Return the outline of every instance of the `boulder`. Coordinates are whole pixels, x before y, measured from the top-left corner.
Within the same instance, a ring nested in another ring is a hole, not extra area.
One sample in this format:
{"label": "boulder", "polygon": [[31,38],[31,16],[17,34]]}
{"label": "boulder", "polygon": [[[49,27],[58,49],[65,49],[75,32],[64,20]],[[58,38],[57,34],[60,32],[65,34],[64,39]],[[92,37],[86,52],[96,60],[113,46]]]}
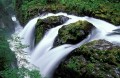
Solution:
{"label": "boulder", "polygon": [[65,61],[63,61],[56,71],[54,77],[57,78],[119,78],[120,76],[120,46],[117,46],[107,41],[103,40],[96,40],[98,41],[93,41],[82,46],[75,50],[67,57]]}
{"label": "boulder", "polygon": [[78,21],[74,23],[72,23],[70,24],[62,27],[59,31],[58,39],[57,40],[58,44],[65,44],[66,43],[75,44],[79,42],[88,36],[88,33],[89,35],[93,27],[93,25],[86,21]]}
{"label": "boulder", "polygon": [[36,39],[35,37],[35,43],[38,43],[41,39],[45,33],[46,32],[50,29],[59,25],[61,25],[66,22],[69,18],[68,17],[60,16],[53,16],[46,18],[42,20],[38,20],[36,27],[35,34]]}

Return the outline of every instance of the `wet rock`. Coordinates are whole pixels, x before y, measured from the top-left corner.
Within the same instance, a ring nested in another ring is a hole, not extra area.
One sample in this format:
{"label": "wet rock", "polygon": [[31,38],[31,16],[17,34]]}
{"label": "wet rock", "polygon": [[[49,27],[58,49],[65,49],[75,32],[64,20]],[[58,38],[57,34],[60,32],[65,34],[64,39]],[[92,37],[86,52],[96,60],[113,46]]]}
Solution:
{"label": "wet rock", "polygon": [[95,41],[93,42],[88,44],[90,48],[91,47],[95,49],[100,50],[102,51],[103,50],[109,50],[113,48],[114,47],[118,47],[118,46],[109,42],[105,40],[97,40],[99,41]]}
{"label": "wet rock", "polygon": [[[77,78],[119,78],[120,76],[120,72],[119,68],[120,64],[120,47],[113,44],[107,41],[103,40],[96,40],[98,41],[93,41],[84,45],[79,48],[75,50],[67,57],[65,61],[61,63],[61,64],[56,71],[54,76],[56,77],[54,78],[67,78],[66,73],[67,74],[69,74],[69,77],[68,78],[74,78],[72,77]],[[69,72],[65,70],[63,71],[60,69],[67,69],[65,68],[69,69],[67,68],[72,69]],[[70,72],[75,72],[74,74],[68,73]],[[63,73],[60,72],[65,72],[64,76]],[[80,74],[75,74],[78,73]]]}
{"label": "wet rock", "polygon": [[74,23],[73,23],[66,26],[64,26],[59,30],[59,34],[58,37],[59,37],[57,42],[59,43],[57,44],[65,44],[66,43],[75,44],[79,42],[85,38],[86,38],[87,35],[90,34],[91,31],[93,26],[91,25],[93,24],[91,24],[86,21],[79,21]]}
{"label": "wet rock", "polygon": [[45,19],[44,19],[40,22],[46,27],[44,28],[49,29],[57,26],[62,24],[66,22],[69,18],[64,16],[52,16],[50,17],[49,17]]}
{"label": "wet rock", "polygon": [[[119,14],[116,14],[120,12],[120,10],[114,8],[117,8],[117,6],[112,6],[116,4],[117,3],[110,4],[112,3],[108,3],[109,6],[104,5],[106,4],[102,4],[99,6],[99,10],[97,10],[94,12],[94,16],[98,18],[103,19],[115,25],[119,25],[120,24],[119,20],[120,21],[119,15],[120,16]],[[114,2],[114,1],[113,0],[113,2]]]}
{"label": "wet rock", "polygon": [[35,43],[38,43],[41,39],[45,33],[46,32],[50,29],[59,25],[61,25],[66,22],[69,18],[68,17],[60,16],[53,16],[46,18],[42,20],[38,20],[36,27],[35,34],[36,39],[35,37]]}

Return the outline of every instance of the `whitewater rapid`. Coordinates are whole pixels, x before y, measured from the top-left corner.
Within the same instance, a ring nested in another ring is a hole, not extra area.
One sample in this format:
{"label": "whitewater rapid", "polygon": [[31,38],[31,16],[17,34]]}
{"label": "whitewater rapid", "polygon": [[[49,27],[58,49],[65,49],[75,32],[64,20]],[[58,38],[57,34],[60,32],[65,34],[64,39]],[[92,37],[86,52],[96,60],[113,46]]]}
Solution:
{"label": "whitewater rapid", "polygon": [[[47,13],[49,14],[39,16],[32,19],[28,22],[24,28],[21,27],[17,22],[16,27],[16,28],[15,32],[19,33],[16,35],[21,38],[21,43],[29,46],[21,50],[24,52],[27,52],[27,56],[29,56],[28,58],[24,58],[27,59],[30,62],[27,67],[31,64],[32,64],[39,68],[40,72],[40,74],[43,76],[41,77],[46,77],[51,78],[55,70],[63,59],[72,51],[77,48],[84,44],[94,40],[103,39],[104,39],[113,43],[114,42],[118,44],[119,42],[120,44],[120,38],[119,34],[115,35],[108,35],[115,32],[119,27],[116,27],[116,26],[109,23],[105,21],[98,19],[90,17],[84,16],[86,17],[80,17],[73,15],[68,15],[67,13],[63,13],[62,12],[58,13],[55,13],[57,14],[51,13]],[[61,45],[54,48],[53,49],[53,44],[58,34],[58,30],[62,27],[78,21],[80,20],[83,21],[87,21],[92,24],[95,28],[95,30],[94,28],[90,34],[89,34],[87,38],[77,44],[74,45],[68,44]],[[39,19],[44,19],[51,16],[60,16],[62,15],[66,17],[70,18],[68,21],[63,24],[50,29],[50,30],[46,32],[46,33],[42,39],[35,48],[34,44],[35,34],[34,36],[35,28],[36,24]],[[15,23],[16,22],[16,18],[14,17],[12,17],[12,19]],[[16,46],[11,46],[12,50],[14,51],[15,48],[12,47],[15,47]],[[12,44],[14,44],[16,43],[11,41]],[[25,57],[21,57],[23,58]]]}

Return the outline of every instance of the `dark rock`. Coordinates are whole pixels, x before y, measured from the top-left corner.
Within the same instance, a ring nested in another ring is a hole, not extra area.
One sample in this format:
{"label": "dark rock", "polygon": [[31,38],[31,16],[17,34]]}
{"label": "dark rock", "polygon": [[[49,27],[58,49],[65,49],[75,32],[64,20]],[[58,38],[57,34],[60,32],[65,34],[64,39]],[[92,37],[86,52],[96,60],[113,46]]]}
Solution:
{"label": "dark rock", "polygon": [[[93,47],[95,49],[102,50],[100,51],[105,50],[109,50],[113,48],[113,47],[117,47],[117,45],[115,45],[105,40],[100,40],[98,41],[94,41],[91,45],[90,43],[90,47]],[[93,46],[93,44],[94,44],[94,45]]]}
{"label": "dark rock", "polygon": [[45,28],[48,29],[55,27],[62,24],[66,22],[69,18],[64,16],[53,16],[49,17],[45,19],[42,20],[42,24],[44,25],[45,23]]}

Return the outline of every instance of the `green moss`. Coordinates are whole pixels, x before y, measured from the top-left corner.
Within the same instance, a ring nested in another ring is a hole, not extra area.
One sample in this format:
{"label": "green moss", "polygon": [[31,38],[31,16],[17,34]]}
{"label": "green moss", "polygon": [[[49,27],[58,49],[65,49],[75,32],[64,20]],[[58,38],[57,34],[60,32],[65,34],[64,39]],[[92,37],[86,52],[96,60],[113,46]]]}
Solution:
{"label": "green moss", "polygon": [[[36,27],[35,34],[36,39],[35,37],[35,42],[36,44],[42,39],[43,35],[47,32],[46,31],[50,30],[49,29],[62,24],[66,22],[68,18],[67,18],[63,16],[53,16],[46,18],[42,20],[38,20]],[[63,21],[63,19],[66,19],[66,21]]]}
{"label": "green moss", "polygon": [[88,63],[86,67],[88,71],[89,72],[93,72],[93,70],[95,66],[93,63],[89,63],[89,65]]}
{"label": "green moss", "polygon": [[59,38],[60,45],[62,42],[62,44],[67,43],[73,43],[74,44],[79,42],[86,37],[91,30],[92,26],[91,24],[85,21],[78,21],[78,22],[70,24],[66,26],[63,26],[59,31],[59,36],[58,34]]}
{"label": "green moss", "polygon": [[68,62],[66,62],[66,67],[70,68],[75,71],[79,71],[81,67],[82,68],[85,64],[83,60],[81,60],[82,57],[75,56],[75,57],[70,58]]}
{"label": "green moss", "polygon": [[35,31],[35,44],[37,44],[42,38],[44,34],[44,29],[42,25],[41,26],[42,20],[38,20]]}
{"label": "green moss", "polygon": [[120,8],[119,10],[120,6],[119,7],[120,3],[119,1],[117,2],[106,0],[83,0],[85,1],[81,0],[68,0],[50,1],[50,2],[46,0],[34,0],[28,1],[26,0],[22,2],[21,6],[16,9],[17,10],[19,11],[19,16],[20,14],[22,23],[26,23],[28,20],[29,19],[35,16],[36,15],[38,15],[38,12],[42,11],[45,10],[43,11],[53,12],[57,12],[61,11],[74,14],[79,15],[85,15],[89,16],[96,17],[107,20],[108,21],[116,25],[119,25],[120,24],[119,20],[120,22]]}
{"label": "green moss", "polygon": [[[77,49],[79,50],[76,51],[81,51],[84,55],[85,56],[89,59],[92,61],[95,60],[99,61],[104,63],[105,62],[112,64],[116,64],[114,65],[120,64],[118,62],[120,61],[118,59],[120,58],[116,56],[120,56],[119,55],[120,48],[115,46],[112,46],[112,44],[108,42],[108,43],[107,45],[104,41],[100,40],[101,41],[94,41],[83,46]],[[110,48],[105,48],[108,47]],[[89,55],[89,58],[88,57]]]}
{"label": "green moss", "polygon": [[[117,75],[116,71],[119,72],[120,72],[119,70],[120,62],[119,64],[120,60],[119,61],[120,57],[119,56],[120,52],[120,47],[112,44],[104,40],[96,40],[98,41],[93,41],[84,45],[77,49],[72,52],[67,58],[59,67],[60,67],[60,70],[58,67],[58,69],[55,74],[55,76],[57,78],[56,76],[61,76],[59,77],[65,78],[68,76],[60,72],[66,72],[64,73],[71,75],[67,78],[71,78],[75,76],[75,78],[81,78],[79,77],[86,78],[107,78],[111,77],[115,78],[119,78],[118,73]],[[67,69],[65,68],[70,69],[72,69],[68,71],[66,70],[62,71],[61,69]],[[69,74],[69,72],[73,72],[75,74]]]}

